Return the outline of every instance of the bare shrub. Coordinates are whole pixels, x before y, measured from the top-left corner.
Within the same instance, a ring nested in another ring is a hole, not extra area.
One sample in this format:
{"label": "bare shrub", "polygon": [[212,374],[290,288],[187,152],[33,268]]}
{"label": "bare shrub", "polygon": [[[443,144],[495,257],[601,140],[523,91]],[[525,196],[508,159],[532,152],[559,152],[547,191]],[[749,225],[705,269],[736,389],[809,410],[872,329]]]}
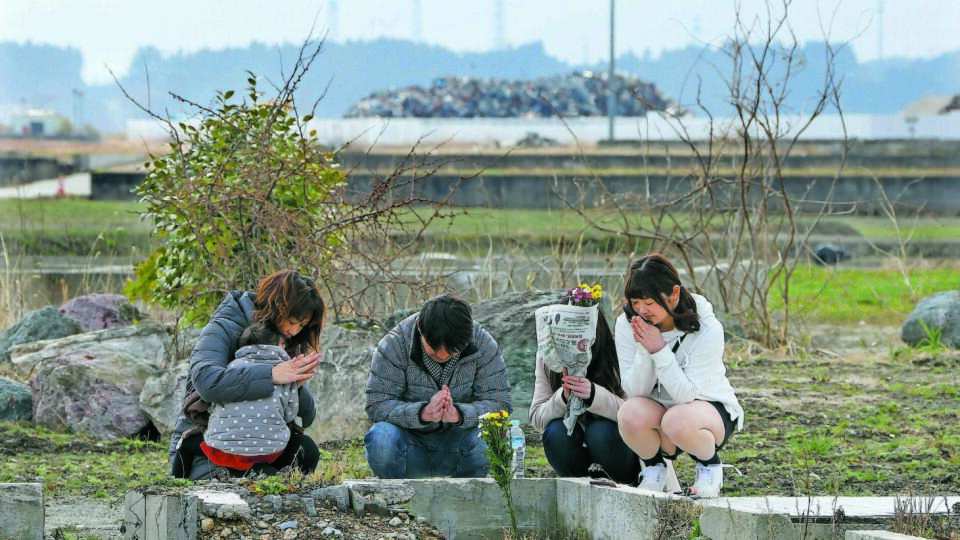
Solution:
{"label": "bare shrub", "polygon": [[[786,0],[778,14],[768,5],[766,20],[746,21],[738,13],[733,33],[723,47],[731,67],[724,78],[732,116],[722,119],[704,105],[698,85],[695,104],[683,108],[696,111],[706,119],[706,138],[694,133],[687,119],[676,112],[660,111],[692,158],[690,170],[669,169],[664,183],[654,183],[648,176],[627,193],[615,191],[597,177],[581,186],[581,193],[587,190],[606,212],[599,216],[571,198],[565,200],[597,230],[648,242],[651,250],[670,255],[687,274],[686,280],[695,289],[705,291],[721,310],[737,318],[750,337],[767,346],[789,346],[792,321],[790,279],[798,265],[809,258],[808,240],[824,217],[853,210],[832,201],[836,184],[844,169],[848,147],[839,100],[840,80],[834,72],[835,48],[825,45],[825,65],[816,94],[807,101],[803,111],[793,111],[786,101],[793,83],[805,64],[789,22],[790,1]],[[820,201],[812,197],[814,183],[791,180],[785,173],[785,163],[810,125],[827,110],[834,110],[840,117],[840,154],[838,167],[817,191],[828,195]]]}

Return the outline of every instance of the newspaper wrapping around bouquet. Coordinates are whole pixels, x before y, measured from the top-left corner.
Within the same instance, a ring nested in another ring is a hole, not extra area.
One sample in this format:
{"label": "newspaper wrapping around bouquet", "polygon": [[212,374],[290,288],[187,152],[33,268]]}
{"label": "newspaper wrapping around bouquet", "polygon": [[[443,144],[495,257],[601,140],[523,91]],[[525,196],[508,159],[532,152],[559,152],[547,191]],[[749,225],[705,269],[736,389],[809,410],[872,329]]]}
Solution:
{"label": "newspaper wrapping around bouquet", "polygon": [[[569,375],[584,377],[592,358],[591,347],[595,340],[599,306],[548,305],[537,309],[535,313],[537,336],[537,355],[542,359],[545,366],[552,371],[559,373],[566,367]],[[582,398],[571,394],[564,416],[563,424],[567,427],[568,435],[572,435],[577,417],[585,410]]]}

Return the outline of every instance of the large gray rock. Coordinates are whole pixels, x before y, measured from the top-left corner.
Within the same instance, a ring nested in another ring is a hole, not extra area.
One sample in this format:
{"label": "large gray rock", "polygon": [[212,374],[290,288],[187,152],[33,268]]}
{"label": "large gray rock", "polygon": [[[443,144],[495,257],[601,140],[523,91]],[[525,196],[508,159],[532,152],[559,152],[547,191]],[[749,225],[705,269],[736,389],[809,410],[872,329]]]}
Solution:
{"label": "large gray rock", "polygon": [[499,345],[503,354],[510,380],[513,405],[512,418],[520,420],[522,424],[526,424],[535,380],[536,353],[537,347],[534,313],[538,307],[560,302],[566,290],[553,290],[551,291],[530,291],[522,293],[510,293],[473,305],[473,317],[492,335]]}
{"label": "large gray rock", "polygon": [[42,362],[31,382],[34,406],[33,415],[34,423],[59,431],[66,430],[84,434],[98,440],[113,440],[135,435],[148,425],[149,420],[140,409],[140,394],[147,378],[158,374],[160,370],[158,365],[134,349],[123,351],[104,349],[87,349],[63,354],[55,359]]}
{"label": "large gray rock", "polygon": [[19,321],[0,333],[0,363],[10,360],[9,349],[17,345],[44,340],[48,340],[81,333],[82,329],[76,321],[64,315],[54,307],[48,306],[29,313]]}
{"label": "large gray rock", "polygon": [[13,347],[9,351],[13,367],[17,373],[25,378],[33,375],[43,363],[55,360],[70,353],[84,354],[89,353],[95,358],[104,353],[114,352],[121,354],[134,355],[157,370],[172,364],[175,355],[170,330],[166,327],[155,324],[147,324],[139,326],[111,329],[75,335],[53,340],[40,341],[23,344]]}
{"label": "large gray rock", "polygon": [[901,327],[901,340],[909,346],[916,346],[929,337],[919,321],[922,321],[929,329],[938,329],[942,332],[941,339],[943,344],[954,349],[960,349],[960,291],[955,290],[951,291],[938,292],[920,301]]}
{"label": "large gray rock", "polygon": [[0,422],[16,422],[22,420],[30,420],[32,417],[32,393],[28,385],[6,378],[0,378]]}
{"label": "large gray rock", "polygon": [[84,332],[131,326],[136,322],[145,319],[144,315],[135,307],[131,304],[125,296],[118,294],[91,294],[74,298],[63,304],[60,308],[61,313],[77,321]]}
{"label": "large gray rock", "polygon": [[307,434],[317,440],[336,440],[351,439],[363,435],[370,425],[364,409],[365,387],[373,354],[376,344],[382,336],[382,332],[349,331],[337,326],[331,325],[324,330],[320,346],[324,356],[315,376],[309,383],[309,388],[316,401],[318,413],[314,424],[307,429]]}
{"label": "large gray rock", "polygon": [[184,399],[186,381],[189,374],[189,362],[179,362],[172,367],[161,372],[157,375],[147,379],[140,394],[140,409],[154,425],[162,435],[161,440],[167,440],[171,436]]}

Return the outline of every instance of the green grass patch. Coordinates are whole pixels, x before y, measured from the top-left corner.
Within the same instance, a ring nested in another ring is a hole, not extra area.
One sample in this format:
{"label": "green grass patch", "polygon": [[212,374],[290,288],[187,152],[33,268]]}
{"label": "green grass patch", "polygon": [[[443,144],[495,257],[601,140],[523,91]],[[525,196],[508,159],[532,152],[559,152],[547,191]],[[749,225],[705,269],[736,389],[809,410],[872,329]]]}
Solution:
{"label": "green grass patch", "polygon": [[899,234],[895,223],[888,218],[883,217],[849,216],[841,219],[867,238],[876,239],[896,239],[899,235],[906,241],[918,241],[925,240],[929,241],[956,240],[960,234],[960,217],[954,216],[920,217],[900,215]]}
{"label": "green grass patch", "polygon": [[0,200],[0,228],[7,253],[13,256],[21,255],[34,256],[95,256],[141,258],[151,249],[152,242],[150,222],[139,219],[141,206],[138,202],[126,201],[97,201],[75,198],[54,198],[50,199]]}
{"label": "green grass patch", "polygon": [[75,434],[56,433],[38,426],[6,423],[0,425],[0,437],[3,459],[0,469],[0,482],[38,482],[43,484],[47,493],[59,493],[97,497],[120,495],[127,489],[145,482],[148,478],[166,475],[169,470],[166,445],[134,440],[125,440],[105,442],[94,441]]}
{"label": "green grass patch", "polygon": [[104,230],[120,227],[131,230],[140,229],[150,230],[149,223],[142,223],[139,218],[139,214],[142,210],[142,205],[135,201],[105,201],[66,197],[43,199],[14,199],[0,200],[0,225],[5,231],[15,228],[36,228],[53,231],[64,230],[70,228],[89,228]]}
{"label": "green grass patch", "polygon": [[[951,267],[915,268],[909,271],[913,292],[905,285],[902,274],[894,270],[871,268],[846,268],[811,266],[798,267],[792,277],[789,295],[793,299],[792,308],[794,313],[822,323],[839,323],[867,321],[871,324],[888,325],[900,325],[905,316],[911,312],[919,299],[936,292],[956,289],[958,285],[957,269]],[[776,311],[783,308],[783,296],[776,289],[771,298],[771,305]]]}

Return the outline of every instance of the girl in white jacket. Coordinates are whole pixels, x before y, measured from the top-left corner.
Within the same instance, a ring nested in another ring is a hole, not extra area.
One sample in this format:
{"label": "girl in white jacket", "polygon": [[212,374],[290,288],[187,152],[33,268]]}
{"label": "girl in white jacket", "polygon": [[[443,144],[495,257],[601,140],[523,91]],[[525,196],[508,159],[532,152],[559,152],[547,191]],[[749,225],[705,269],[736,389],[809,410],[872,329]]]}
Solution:
{"label": "girl in white jacket", "polygon": [[697,463],[697,478],[689,493],[700,498],[717,497],[722,486],[722,465],[717,452],[726,442],[734,430],[742,429],[743,411],[726,376],[723,362],[724,331],[710,304],[704,297],[690,293],[680,282],[678,271],[666,257],[655,253],[642,257],[631,264],[624,290],[625,301],[624,312],[616,320],[615,335],[623,387],[628,397],[618,412],[618,426],[623,439],[640,458],[644,465],[639,488],[666,492],[668,481],[665,459],[674,459],[686,451]]}

